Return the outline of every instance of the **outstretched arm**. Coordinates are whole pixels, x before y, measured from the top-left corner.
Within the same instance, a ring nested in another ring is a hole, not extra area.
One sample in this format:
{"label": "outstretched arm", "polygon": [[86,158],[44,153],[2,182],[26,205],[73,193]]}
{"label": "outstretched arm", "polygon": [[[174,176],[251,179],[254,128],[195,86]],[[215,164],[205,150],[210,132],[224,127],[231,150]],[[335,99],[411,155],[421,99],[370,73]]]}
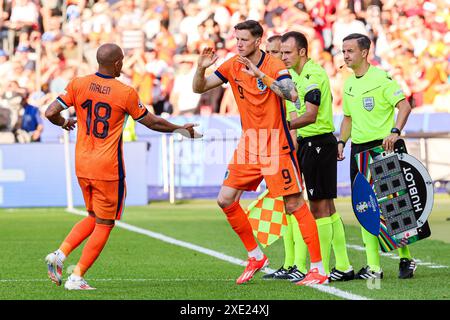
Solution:
{"label": "outstretched arm", "polygon": [[141,119],[137,121],[144,125],[149,129],[160,132],[177,132],[186,137],[191,138],[201,138],[203,135],[195,131],[194,128],[197,124],[188,123],[182,126],[174,124],[168,121],[149,112]]}
{"label": "outstretched arm", "polygon": [[298,99],[298,93],[295,85],[291,78],[286,78],[278,81],[266,75],[247,58],[239,56],[237,61],[245,65],[248,68],[243,68],[242,71],[252,76],[262,80],[265,85],[266,85],[280,97],[287,100],[294,102]]}

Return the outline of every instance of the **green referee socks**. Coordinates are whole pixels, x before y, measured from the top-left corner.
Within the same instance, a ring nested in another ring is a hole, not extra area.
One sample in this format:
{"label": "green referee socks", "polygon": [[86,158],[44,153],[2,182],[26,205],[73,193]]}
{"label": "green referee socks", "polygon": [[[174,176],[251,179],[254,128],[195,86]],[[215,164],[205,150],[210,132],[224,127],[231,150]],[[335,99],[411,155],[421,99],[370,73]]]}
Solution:
{"label": "green referee socks", "polygon": [[330,261],[331,247],[333,235],[333,230],[332,221],[331,217],[326,217],[322,218],[316,219],[321,251],[322,261],[325,271],[328,275],[330,273],[329,262]]}
{"label": "green referee socks", "polygon": [[307,247],[304,241],[298,225],[297,219],[290,215],[286,215],[288,226],[287,230],[283,237],[285,253],[285,258],[283,268],[287,269],[295,264],[298,270],[306,274],[307,273],[306,262],[307,251]]}
{"label": "green referee socks", "polygon": [[408,246],[406,246],[398,248],[400,258],[407,258],[409,260],[413,259],[412,258],[410,253],[409,248]]}
{"label": "green referee socks", "polygon": [[336,264],[335,268],[340,271],[346,272],[350,268],[350,264],[347,252],[346,241],[344,227],[342,220],[339,214],[337,212],[330,216],[332,222],[333,234],[332,244],[333,250],[335,256]]}
{"label": "green referee socks", "polygon": [[361,226],[362,236],[363,242],[364,242],[367,260],[367,263],[371,270],[375,272],[379,272],[381,269],[379,249],[379,245],[378,238],[367,231],[362,227]]}
{"label": "green referee socks", "polygon": [[303,239],[298,223],[297,219],[293,216],[291,216],[293,234],[293,238],[295,255],[294,263],[299,271],[306,274],[308,270],[306,267],[306,261],[308,250],[307,246]]}
{"label": "green referee socks", "polygon": [[297,226],[293,226],[291,219],[291,215],[286,215],[287,223],[287,230],[284,235],[283,237],[285,253],[285,258],[283,267],[284,269],[288,269],[289,267],[293,266],[294,262],[294,248],[293,231],[296,227]]}

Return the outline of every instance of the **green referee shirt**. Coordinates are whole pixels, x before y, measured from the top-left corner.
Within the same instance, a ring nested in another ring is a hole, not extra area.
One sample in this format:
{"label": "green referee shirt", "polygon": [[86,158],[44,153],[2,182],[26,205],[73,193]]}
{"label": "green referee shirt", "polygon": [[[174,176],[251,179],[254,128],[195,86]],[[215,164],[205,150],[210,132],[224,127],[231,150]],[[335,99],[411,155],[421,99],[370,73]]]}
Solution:
{"label": "green referee shirt", "polygon": [[296,86],[299,97],[300,105],[294,103],[290,101],[286,100],[286,107],[288,118],[290,121],[289,113],[295,111],[300,116],[306,112],[305,95],[310,91],[314,89],[319,89],[321,93],[321,100],[317,115],[316,122],[301,128],[297,129],[297,136],[305,137],[309,137],[326,133],[334,132],[333,116],[332,111],[332,99],[329,80],[325,70],[320,65],[309,59],[304,65],[301,73],[299,75],[294,69],[289,69],[292,79]]}
{"label": "green referee shirt", "polygon": [[364,143],[376,140],[381,140],[388,136],[395,123],[394,124],[395,107],[397,103],[405,98],[403,92],[397,82],[391,79],[385,71],[370,65],[368,71],[362,76],[358,78],[354,75],[350,76],[346,81],[344,85],[343,106],[344,115],[351,117],[352,121],[351,138],[353,143]]}

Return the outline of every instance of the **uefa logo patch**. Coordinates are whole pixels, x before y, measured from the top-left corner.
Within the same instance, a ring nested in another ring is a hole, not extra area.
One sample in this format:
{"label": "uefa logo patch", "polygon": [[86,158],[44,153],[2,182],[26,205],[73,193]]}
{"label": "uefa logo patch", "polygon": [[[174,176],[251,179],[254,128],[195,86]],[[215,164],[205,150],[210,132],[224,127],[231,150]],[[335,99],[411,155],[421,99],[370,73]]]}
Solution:
{"label": "uefa logo patch", "polygon": [[375,104],[374,97],[367,97],[363,98],[363,106],[367,111],[371,111],[374,107]]}

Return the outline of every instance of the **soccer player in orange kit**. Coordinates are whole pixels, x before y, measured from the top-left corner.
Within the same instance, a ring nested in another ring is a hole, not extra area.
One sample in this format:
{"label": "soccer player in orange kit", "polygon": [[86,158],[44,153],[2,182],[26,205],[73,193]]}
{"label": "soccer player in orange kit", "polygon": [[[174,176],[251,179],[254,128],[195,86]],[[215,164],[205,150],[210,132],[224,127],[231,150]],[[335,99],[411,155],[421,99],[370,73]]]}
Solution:
{"label": "soccer player in orange kit", "polygon": [[[187,137],[194,138],[202,137],[194,129],[195,124],[176,125],[152,114],[140,102],[136,90],[115,79],[120,76],[124,57],[121,47],[108,42],[97,49],[98,73],[75,78],[69,82],[64,93],[51,103],[45,113],[46,117],[54,124],[71,131],[78,124],[76,147],[76,173],[89,215],[76,224],[56,251],[47,255],[46,260],[49,278],[59,286],[62,282],[63,262],[71,252],[89,237],[83,249],[81,257],[73,272],[65,283],[65,288],[69,290],[90,290],[95,289],[84,280],[83,276],[99,256],[107,241],[116,220],[120,220],[124,207],[126,191],[122,136],[124,125],[128,115],[150,129],[162,132],[178,132]],[[78,119],[64,119],[59,112],[73,105]]]}
{"label": "soccer player in orange kit", "polygon": [[311,268],[306,277],[297,284],[304,285],[328,283],[322,262],[316,223],[302,195],[302,186],[301,175],[297,162],[293,143],[286,119],[285,99],[295,102],[298,100],[298,95],[289,73],[282,61],[267,54],[259,48],[262,40],[263,30],[259,22],[248,20],[235,25],[238,54],[224,62],[213,74],[205,78],[205,70],[218,60],[212,48],[205,48],[200,55],[196,72],[193,82],[193,90],[197,93],[202,93],[229,81],[240,112],[243,134],[229,165],[217,200],[232,228],[240,238],[248,253],[248,263],[243,273],[237,280],[237,285],[250,281],[256,272],[268,265],[268,260],[258,245],[253,235],[252,229],[247,217],[239,202],[242,192],[246,190],[255,190],[264,178],[272,197],[284,196],[286,214],[293,214],[298,221],[300,229],[310,254]]}

